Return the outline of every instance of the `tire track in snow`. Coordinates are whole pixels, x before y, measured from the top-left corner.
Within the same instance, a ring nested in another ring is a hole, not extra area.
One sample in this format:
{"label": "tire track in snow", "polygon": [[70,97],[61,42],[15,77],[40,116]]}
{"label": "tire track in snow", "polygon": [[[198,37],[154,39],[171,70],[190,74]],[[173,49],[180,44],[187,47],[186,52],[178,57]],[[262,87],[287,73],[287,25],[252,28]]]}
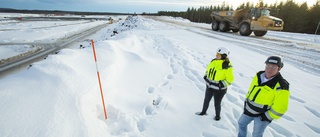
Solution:
{"label": "tire track in snow", "polygon": [[268,55],[272,54],[273,55],[279,55],[283,57],[284,57],[285,61],[287,61],[291,62],[299,68],[308,72],[316,75],[320,75],[320,51],[318,50],[300,47],[295,43],[280,42],[276,42],[268,40],[261,40],[263,39],[257,40],[256,38],[246,37],[245,41],[243,40],[243,36],[229,35],[220,35],[218,36],[211,32],[205,31],[207,32],[188,29],[187,28],[188,31],[208,37],[214,38],[219,40],[226,41],[230,42],[243,47],[245,48],[249,48],[263,54]]}

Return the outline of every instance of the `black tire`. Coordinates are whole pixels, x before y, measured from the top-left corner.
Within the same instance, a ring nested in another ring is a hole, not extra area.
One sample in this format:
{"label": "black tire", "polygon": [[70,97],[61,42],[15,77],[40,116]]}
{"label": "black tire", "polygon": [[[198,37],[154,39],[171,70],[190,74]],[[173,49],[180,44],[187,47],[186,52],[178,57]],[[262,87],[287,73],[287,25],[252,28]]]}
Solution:
{"label": "black tire", "polygon": [[212,30],[214,31],[218,31],[219,27],[219,22],[214,20],[213,22],[212,20]]}
{"label": "black tire", "polygon": [[221,23],[220,21],[219,27],[219,31],[222,32],[226,32],[228,29],[228,23],[224,21],[222,21]]}
{"label": "black tire", "polygon": [[260,37],[265,35],[267,32],[268,31],[254,31],[255,36],[260,36]]}
{"label": "black tire", "polygon": [[251,28],[250,30],[250,25],[247,23],[243,23],[240,25],[240,29],[239,30],[241,35],[244,36],[249,36],[252,32]]}

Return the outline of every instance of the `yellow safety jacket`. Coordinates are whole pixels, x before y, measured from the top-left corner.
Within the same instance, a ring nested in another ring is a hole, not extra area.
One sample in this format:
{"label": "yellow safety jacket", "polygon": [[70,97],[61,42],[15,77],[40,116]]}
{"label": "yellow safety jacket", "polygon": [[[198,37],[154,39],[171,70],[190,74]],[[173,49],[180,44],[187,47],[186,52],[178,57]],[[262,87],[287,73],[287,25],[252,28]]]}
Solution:
{"label": "yellow safety jacket", "polygon": [[221,60],[214,59],[208,64],[204,78],[206,82],[206,84],[208,88],[212,88],[218,90],[225,90],[234,80],[233,69],[232,64],[230,61],[228,62]]}
{"label": "yellow safety jacket", "polygon": [[265,71],[261,71],[257,73],[257,74],[253,79],[248,92],[246,96],[244,111],[245,114],[251,116],[260,116],[261,120],[270,122],[274,119],[278,119],[287,111],[288,107],[290,93],[289,90],[289,83],[284,79],[283,78],[280,73],[279,73],[270,80],[264,83],[261,83],[261,77],[264,76]]}

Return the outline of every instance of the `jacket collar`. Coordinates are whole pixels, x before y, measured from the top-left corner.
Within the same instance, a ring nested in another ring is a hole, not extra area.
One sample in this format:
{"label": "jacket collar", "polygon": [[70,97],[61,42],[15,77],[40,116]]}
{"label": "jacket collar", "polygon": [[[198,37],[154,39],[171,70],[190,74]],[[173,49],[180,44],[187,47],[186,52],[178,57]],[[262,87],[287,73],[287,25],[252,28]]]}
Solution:
{"label": "jacket collar", "polygon": [[280,73],[280,72],[277,74],[270,80],[266,82],[262,83],[261,80],[261,74],[264,73],[265,73],[265,71],[261,71],[257,73],[258,81],[259,86],[264,86],[264,85],[268,86],[273,89],[278,82],[282,79],[282,77]]}

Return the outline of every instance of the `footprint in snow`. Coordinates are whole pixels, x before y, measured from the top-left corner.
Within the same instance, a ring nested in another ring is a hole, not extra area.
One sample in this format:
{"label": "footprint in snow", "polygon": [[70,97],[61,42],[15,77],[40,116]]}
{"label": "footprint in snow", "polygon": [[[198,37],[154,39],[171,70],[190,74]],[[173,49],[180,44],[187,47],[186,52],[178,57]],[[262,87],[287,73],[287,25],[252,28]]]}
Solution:
{"label": "footprint in snow", "polygon": [[236,122],[235,125],[237,125],[238,120],[243,112],[243,111],[242,107],[244,106],[240,106],[238,107],[242,109],[240,110],[234,108],[232,109],[233,111],[233,118]]}
{"label": "footprint in snow", "polygon": [[237,102],[238,100],[236,97],[230,94],[226,94],[227,101],[228,100],[231,102]]}
{"label": "footprint in snow", "polygon": [[242,94],[246,94],[248,92],[244,90],[239,86],[235,83],[231,83],[233,84],[230,86],[232,90],[236,91],[237,92]]}
{"label": "footprint in snow", "polygon": [[316,110],[306,106],[304,106],[307,110],[315,116],[319,118],[320,118],[320,113]]}
{"label": "footprint in snow", "polygon": [[160,95],[157,99],[153,100],[152,104],[154,105],[152,106],[159,106],[160,102],[161,104],[162,98]]}
{"label": "footprint in snow", "polygon": [[147,90],[148,93],[154,93],[155,89],[154,87],[149,87]]}
{"label": "footprint in snow", "polygon": [[207,132],[203,132],[202,135],[202,137],[218,137],[216,136],[212,133]]}
{"label": "footprint in snow", "polygon": [[250,78],[250,79],[252,78],[245,75],[242,73],[238,73],[239,76],[242,77]]}
{"label": "footprint in snow", "polygon": [[232,128],[234,129],[232,130],[236,130],[238,126],[238,120],[240,116],[241,112],[236,111],[238,110],[233,109],[233,113],[232,114],[226,113],[226,114],[225,118],[222,119],[225,119],[231,123],[232,123],[233,127],[226,127],[224,128],[228,128],[225,130],[229,130]]}
{"label": "footprint in snow", "polygon": [[273,122],[271,122],[273,123],[268,126],[271,128],[279,134],[283,135],[284,136],[291,136],[289,137],[294,136],[291,131],[287,130],[287,128],[282,125],[278,125],[277,123]]}
{"label": "footprint in snow", "polygon": [[290,121],[295,122],[294,118],[291,117],[287,115],[283,115],[282,118],[287,120]]}
{"label": "footprint in snow", "polygon": [[165,86],[169,84],[169,81],[165,80],[167,81],[163,81],[165,82],[159,84],[159,87],[161,87]]}
{"label": "footprint in snow", "polygon": [[320,128],[313,125],[307,124],[309,123],[304,123],[307,127],[308,125],[308,129],[309,128],[320,135]]}
{"label": "footprint in snow", "polygon": [[171,74],[169,74],[169,76],[168,74],[166,78],[169,79],[173,79],[173,75]]}
{"label": "footprint in snow", "polygon": [[147,124],[147,120],[145,119],[140,119],[137,123],[137,127],[140,132],[142,132],[146,130]]}
{"label": "footprint in snow", "polygon": [[305,103],[305,101],[301,99],[294,96],[290,96],[290,99],[295,100],[298,102],[303,103]]}
{"label": "footprint in snow", "polygon": [[245,75],[243,73],[239,73],[239,76],[244,77]]}
{"label": "footprint in snow", "polygon": [[178,69],[176,68],[174,64],[170,64],[170,67],[173,73],[173,74],[177,74],[178,73]]}
{"label": "footprint in snow", "polygon": [[155,109],[153,105],[147,105],[145,108],[145,114],[148,115],[155,115],[156,113]]}
{"label": "footprint in snow", "polygon": [[229,128],[224,125],[226,124],[222,123],[221,124],[221,119],[219,122],[215,122],[214,121],[213,126],[218,128],[221,129],[225,130],[229,130]]}

